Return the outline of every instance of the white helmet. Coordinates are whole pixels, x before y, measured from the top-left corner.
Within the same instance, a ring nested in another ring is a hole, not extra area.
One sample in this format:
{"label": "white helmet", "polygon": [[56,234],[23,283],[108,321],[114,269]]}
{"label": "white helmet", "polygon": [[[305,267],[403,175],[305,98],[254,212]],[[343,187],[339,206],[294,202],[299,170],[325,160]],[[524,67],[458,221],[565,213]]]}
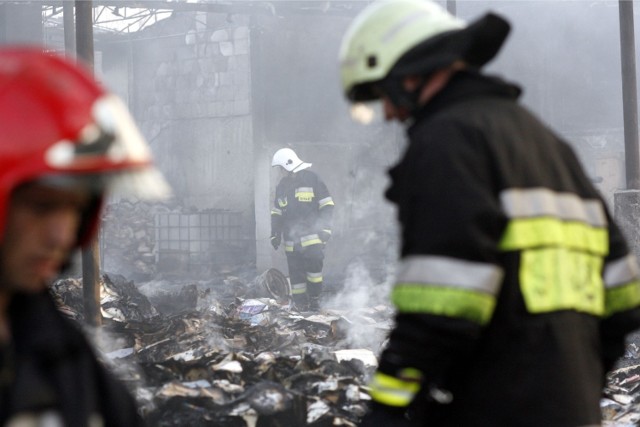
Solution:
{"label": "white helmet", "polygon": [[309,163],[303,162],[292,149],[288,148],[281,148],[274,154],[271,163],[272,167],[278,166],[282,167],[289,172],[297,172],[308,168],[313,164]]}
{"label": "white helmet", "polygon": [[458,60],[463,60],[471,66],[479,68],[495,56],[509,33],[509,24],[499,16],[490,13],[468,25],[431,0],[378,0],[365,7],[351,24],[344,36],[339,54],[342,85],[345,96],[352,102],[369,101],[379,98],[379,93],[373,90],[373,86],[387,79],[415,74],[427,75]]}

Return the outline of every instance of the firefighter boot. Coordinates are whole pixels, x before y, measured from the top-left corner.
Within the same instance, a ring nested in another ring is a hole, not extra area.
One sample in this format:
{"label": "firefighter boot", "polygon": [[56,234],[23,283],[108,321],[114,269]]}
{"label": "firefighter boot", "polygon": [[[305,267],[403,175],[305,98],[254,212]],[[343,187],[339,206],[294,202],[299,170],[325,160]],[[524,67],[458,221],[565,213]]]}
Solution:
{"label": "firefighter boot", "polygon": [[293,295],[293,300],[295,308],[299,311],[307,311],[309,308],[309,302],[308,297],[306,293],[301,294]]}
{"label": "firefighter boot", "polygon": [[312,311],[316,312],[320,311],[319,296],[310,296],[309,301],[309,310]]}

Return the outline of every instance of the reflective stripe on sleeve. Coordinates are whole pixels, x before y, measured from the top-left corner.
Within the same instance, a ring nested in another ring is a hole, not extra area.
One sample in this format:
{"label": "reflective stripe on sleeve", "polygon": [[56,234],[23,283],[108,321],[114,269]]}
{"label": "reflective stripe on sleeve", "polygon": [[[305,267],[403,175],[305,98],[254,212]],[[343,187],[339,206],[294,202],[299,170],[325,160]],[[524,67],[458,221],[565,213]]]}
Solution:
{"label": "reflective stripe on sleeve", "polygon": [[271,215],[277,215],[281,216],[282,215],[282,211],[281,209],[273,208],[271,210]]}
{"label": "reflective stripe on sleeve", "polygon": [[640,274],[636,259],[632,253],[625,257],[605,264],[604,276],[606,291],[605,317],[640,306],[640,282],[639,278]]}
{"label": "reflective stripe on sleeve", "polygon": [[319,201],[319,209],[321,209],[326,206],[334,206],[334,201],[333,203],[332,197],[327,197],[320,200]]}
{"label": "reflective stripe on sleeve", "polygon": [[405,257],[399,266],[398,283],[420,283],[462,288],[496,295],[503,276],[503,269],[493,264],[476,262],[448,257],[438,256],[413,256]]}
{"label": "reflective stripe on sleeve", "polygon": [[405,283],[397,283],[392,292],[392,300],[400,313],[422,313],[464,319],[483,325],[488,323],[495,309],[496,299],[494,295],[468,290],[450,287],[428,286],[423,284]]}
{"label": "reflective stripe on sleeve", "polygon": [[420,382],[413,380],[406,381],[383,373],[378,371],[374,375],[369,385],[372,399],[385,405],[397,407],[405,407],[409,405],[420,389]]}
{"label": "reflective stripe on sleeve", "polygon": [[612,288],[636,280],[640,277],[640,271],[635,256],[631,254],[629,254],[622,258],[609,262],[605,264],[604,275],[605,286],[608,288]]}
{"label": "reflective stripe on sleeve", "polygon": [[404,259],[400,265],[397,281],[392,293],[392,299],[399,312],[408,313],[423,313],[465,319],[481,324],[487,324],[494,311],[496,299],[503,277],[503,269],[493,264],[476,262],[440,256],[411,256]]}

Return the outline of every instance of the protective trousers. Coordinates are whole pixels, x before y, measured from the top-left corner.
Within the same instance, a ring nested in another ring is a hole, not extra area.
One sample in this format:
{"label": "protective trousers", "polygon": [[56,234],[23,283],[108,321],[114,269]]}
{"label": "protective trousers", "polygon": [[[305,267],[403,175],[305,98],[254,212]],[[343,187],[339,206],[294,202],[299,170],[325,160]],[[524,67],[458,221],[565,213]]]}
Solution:
{"label": "protective trousers", "polygon": [[298,309],[317,309],[320,295],[322,291],[323,283],[322,269],[324,256],[322,244],[317,244],[287,252],[287,259],[293,299],[294,303]]}

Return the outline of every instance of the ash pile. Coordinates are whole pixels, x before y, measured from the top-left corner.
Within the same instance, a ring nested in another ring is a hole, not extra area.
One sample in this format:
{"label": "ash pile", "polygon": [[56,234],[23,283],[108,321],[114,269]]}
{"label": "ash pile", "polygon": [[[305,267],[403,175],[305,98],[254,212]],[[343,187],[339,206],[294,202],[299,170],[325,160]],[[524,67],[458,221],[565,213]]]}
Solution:
{"label": "ash pile", "polygon": [[[96,331],[90,331],[105,361],[125,381],[136,396],[144,418],[151,426],[173,426],[177,425],[235,427],[355,426],[365,411],[369,397],[365,386],[377,363],[376,356],[391,327],[392,308],[384,305],[354,310],[324,307],[319,313],[299,312],[290,304],[287,279],[278,270],[272,269],[256,277],[221,276],[206,282],[171,283],[151,282],[137,285],[121,276],[104,274],[101,281],[101,306],[103,326]],[[53,283],[52,292],[61,310],[69,317],[83,323],[82,279],[66,278]],[[368,346],[354,344],[354,330],[356,336],[367,339]]]}

